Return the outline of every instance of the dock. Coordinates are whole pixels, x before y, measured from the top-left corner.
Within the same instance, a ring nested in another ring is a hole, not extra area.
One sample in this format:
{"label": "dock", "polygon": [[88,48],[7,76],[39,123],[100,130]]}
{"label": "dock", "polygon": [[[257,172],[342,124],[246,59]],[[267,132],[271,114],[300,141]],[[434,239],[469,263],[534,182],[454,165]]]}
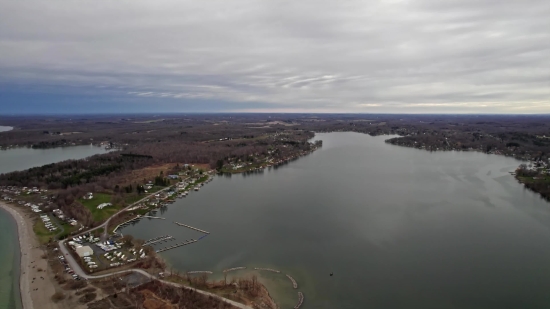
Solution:
{"label": "dock", "polygon": [[164,236],[163,236],[151,239],[147,241],[142,245],[146,246],[144,245],[150,245],[155,244],[161,242],[173,240],[175,240],[176,239],[172,236],[168,235]]}
{"label": "dock", "polygon": [[291,281],[293,285],[294,290],[295,289],[299,288],[298,287],[297,283],[294,278],[287,274],[286,277],[288,277]]}
{"label": "dock", "polygon": [[145,215],[141,217],[145,218],[156,219],[160,219],[165,220],[165,218],[152,216]]}
{"label": "dock", "polygon": [[166,251],[173,249],[190,244],[191,244],[198,241],[193,239],[192,240],[184,242],[168,247],[166,247],[162,249],[157,250],[154,252],[158,253]]}
{"label": "dock", "polygon": [[180,226],[182,226],[198,231],[206,234],[210,234],[209,232],[193,227],[188,225],[177,222],[174,221],[174,223]]}

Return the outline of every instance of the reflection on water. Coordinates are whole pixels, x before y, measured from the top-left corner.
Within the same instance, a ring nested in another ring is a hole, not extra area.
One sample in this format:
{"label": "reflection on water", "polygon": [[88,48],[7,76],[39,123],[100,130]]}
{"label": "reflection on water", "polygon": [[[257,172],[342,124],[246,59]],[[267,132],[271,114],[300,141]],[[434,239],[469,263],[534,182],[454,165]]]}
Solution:
{"label": "reflection on water", "polygon": [[232,276],[250,272],[250,267],[267,267],[282,270],[283,276],[261,272],[262,281],[268,284],[271,293],[282,307],[291,307],[297,302],[297,295],[285,273],[293,275],[305,297],[304,308],[544,308],[550,303],[550,227],[549,205],[533,193],[526,190],[509,175],[520,163],[514,159],[477,153],[449,152],[429,152],[385,144],[384,138],[352,133],[317,134],[323,141],[322,149],[280,168],[250,175],[220,176],[200,190],[169,206],[161,215],[168,220],[145,220],[121,231],[145,239],[168,234],[180,241],[191,238],[198,239],[202,234],[171,222],[176,221],[209,231],[210,235],[194,244],[167,251],[162,254],[179,271],[208,270],[215,272],[214,278],[222,278],[221,270],[233,267],[248,266],[249,270],[235,272]]}

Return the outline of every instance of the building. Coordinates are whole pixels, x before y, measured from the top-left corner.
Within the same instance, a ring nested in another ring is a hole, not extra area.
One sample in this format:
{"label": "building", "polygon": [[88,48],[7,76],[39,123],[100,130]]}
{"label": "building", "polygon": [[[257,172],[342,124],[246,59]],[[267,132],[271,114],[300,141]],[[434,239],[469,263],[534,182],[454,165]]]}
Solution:
{"label": "building", "polygon": [[85,257],[90,256],[93,254],[93,250],[88,246],[84,246],[76,248],[76,252],[81,258]]}

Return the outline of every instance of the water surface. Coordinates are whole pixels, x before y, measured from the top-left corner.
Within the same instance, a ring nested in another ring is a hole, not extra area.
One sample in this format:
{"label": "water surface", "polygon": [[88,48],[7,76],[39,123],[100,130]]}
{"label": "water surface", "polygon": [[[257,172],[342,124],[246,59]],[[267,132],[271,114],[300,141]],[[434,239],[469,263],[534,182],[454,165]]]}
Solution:
{"label": "water surface", "polygon": [[[17,226],[8,213],[0,209],[0,226],[3,230],[0,233],[0,309],[9,308],[21,308],[19,292],[19,242],[17,236]],[[59,148],[43,149],[17,148],[5,150],[0,150],[0,173],[5,173],[20,170],[24,170],[29,168],[70,159],[81,159],[89,156],[107,152],[103,148],[92,146],[74,146]]]}
{"label": "water surface", "polygon": [[[456,152],[430,152],[385,144],[387,136],[375,137],[354,133],[330,133],[316,135],[324,143],[322,149],[278,169],[247,176],[218,177],[199,191],[169,206],[161,216],[168,220],[147,219],[122,231],[144,239],[169,234],[181,241],[203,235],[172,223],[176,221],[206,230],[212,233],[195,244],[162,253],[173,267],[181,271],[210,270],[218,273],[225,268],[241,266],[275,268],[292,275],[297,281],[306,298],[303,308],[485,308],[550,308],[550,205],[518,183],[510,174],[519,164],[515,159],[478,153]],[[298,298],[285,275],[264,274],[262,278],[282,308],[292,307]]]}
{"label": "water surface", "polygon": [[3,132],[13,130],[13,127],[7,126],[0,126],[0,132]]}
{"label": "water surface", "polygon": [[19,244],[17,236],[17,227],[15,222],[10,215],[10,214],[0,208],[0,227],[2,227],[2,231],[0,234],[0,247],[2,251],[0,255],[0,309],[17,309],[22,308],[21,299],[19,292],[19,271],[20,255]]}
{"label": "water surface", "polygon": [[23,170],[43,165],[71,159],[82,159],[93,155],[108,152],[103,148],[90,145],[84,145],[80,146],[60,147],[55,148],[41,149],[23,148],[25,147],[0,150],[0,173],[4,173]]}

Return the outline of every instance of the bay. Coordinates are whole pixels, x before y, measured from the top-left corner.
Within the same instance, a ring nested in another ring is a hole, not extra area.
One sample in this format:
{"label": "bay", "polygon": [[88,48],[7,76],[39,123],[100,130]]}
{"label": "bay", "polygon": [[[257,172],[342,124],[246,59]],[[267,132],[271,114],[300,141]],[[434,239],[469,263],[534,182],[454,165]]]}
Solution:
{"label": "bay", "polygon": [[373,137],[355,133],[316,134],[324,143],[320,150],[280,168],[253,175],[220,176],[197,192],[169,206],[159,215],[167,220],[146,219],[121,231],[145,239],[168,234],[176,237],[177,242],[192,238],[197,239],[203,234],[175,225],[173,220],[211,232],[208,236],[193,244],[161,253],[171,266],[179,271],[208,270],[216,272],[212,279],[221,279],[221,270],[232,267],[269,267],[281,270],[282,274],[261,273],[261,279],[282,308],[292,307],[297,301],[297,294],[284,274],[292,275],[305,295],[304,308],[547,308],[550,303],[550,206],[536,194],[527,190],[510,175],[520,163],[516,159],[473,152],[430,152],[385,144],[386,136]]}
{"label": "bay", "polygon": [[23,147],[19,148],[13,148],[5,150],[0,150],[0,173],[6,173],[14,171],[19,171],[39,166],[71,159],[82,159],[97,154],[105,153],[108,151],[101,147],[89,145],[83,145],[79,146],[62,147],[43,149],[36,149]]}

